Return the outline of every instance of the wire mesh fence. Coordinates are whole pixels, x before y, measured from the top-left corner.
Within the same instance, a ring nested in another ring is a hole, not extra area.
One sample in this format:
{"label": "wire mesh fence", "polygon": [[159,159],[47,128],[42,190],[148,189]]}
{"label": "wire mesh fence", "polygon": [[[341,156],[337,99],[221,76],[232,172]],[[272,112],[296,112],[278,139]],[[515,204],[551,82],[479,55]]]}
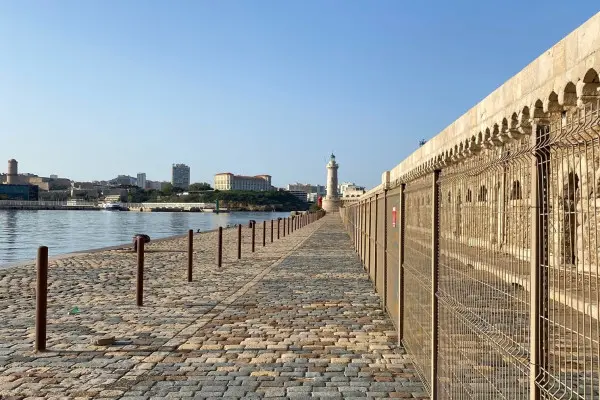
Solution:
{"label": "wire mesh fence", "polygon": [[540,108],[505,127],[495,140],[484,138],[471,146],[472,156],[453,160],[437,171],[431,171],[370,194],[341,210],[343,221],[357,245],[364,246],[358,250],[387,311],[397,327],[399,339],[413,359],[416,368],[430,394],[443,399],[600,399],[599,253],[600,249],[600,103],[596,99],[569,111],[542,113]]}

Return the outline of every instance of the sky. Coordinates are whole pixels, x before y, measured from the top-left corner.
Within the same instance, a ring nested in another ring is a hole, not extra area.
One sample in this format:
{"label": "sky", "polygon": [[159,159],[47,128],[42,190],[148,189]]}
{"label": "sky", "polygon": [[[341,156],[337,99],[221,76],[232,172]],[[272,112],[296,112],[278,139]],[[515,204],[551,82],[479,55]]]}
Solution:
{"label": "sky", "polygon": [[325,184],[328,155],[333,151],[340,165],[338,179],[372,187],[380,183],[382,171],[391,169],[417,148],[419,140],[431,138],[571,31],[599,11],[598,0],[560,1],[518,1],[288,0],[139,1],[9,0],[0,2],[0,169],[4,172],[8,158],[19,160],[19,171],[46,176],[53,174],[79,181],[112,179],[119,174],[135,175],[145,171],[149,180],[169,180],[173,162],[190,165],[192,182],[213,182],[214,173],[225,172],[248,175],[271,174],[276,187],[298,182]]}

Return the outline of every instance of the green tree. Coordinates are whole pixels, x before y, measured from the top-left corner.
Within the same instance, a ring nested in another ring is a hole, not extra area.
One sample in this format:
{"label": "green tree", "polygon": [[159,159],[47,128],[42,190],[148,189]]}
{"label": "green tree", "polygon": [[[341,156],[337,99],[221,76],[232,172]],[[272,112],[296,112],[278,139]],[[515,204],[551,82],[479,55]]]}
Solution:
{"label": "green tree", "polygon": [[316,212],[321,210],[322,208],[316,203],[314,203],[310,205],[309,210],[311,212]]}
{"label": "green tree", "polygon": [[173,193],[173,185],[170,183],[164,183],[161,190],[162,195],[167,196],[171,196]]}
{"label": "green tree", "polygon": [[199,183],[194,183],[189,185],[189,191],[201,191],[212,190],[212,188],[210,184],[205,182],[201,182]]}

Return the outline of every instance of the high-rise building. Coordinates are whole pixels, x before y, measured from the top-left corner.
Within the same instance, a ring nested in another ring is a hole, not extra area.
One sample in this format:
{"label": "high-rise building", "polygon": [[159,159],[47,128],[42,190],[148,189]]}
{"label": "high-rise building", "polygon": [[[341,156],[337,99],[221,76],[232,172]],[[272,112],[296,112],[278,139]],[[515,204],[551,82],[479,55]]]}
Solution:
{"label": "high-rise building", "polygon": [[338,193],[338,180],[337,173],[339,165],[336,162],[334,154],[331,154],[330,160],[327,166],[327,194],[323,202],[323,209],[327,212],[338,212],[340,205],[340,201]]}
{"label": "high-rise building", "polygon": [[147,182],[146,179],[146,173],[138,173],[137,176],[137,186],[143,189],[146,189]]}
{"label": "high-rise building", "polygon": [[184,164],[172,164],[172,178],[171,182],[173,186],[178,188],[185,189],[189,188],[190,180],[190,167]]}
{"label": "high-rise building", "polygon": [[228,173],[223,173],[215,174],[214,179],[214,190],[236,190],[259,191],[267,191],[272,190],[271,181],[271,176],[269,175],[246,176],[240,175],[236,175],[226,172]]}

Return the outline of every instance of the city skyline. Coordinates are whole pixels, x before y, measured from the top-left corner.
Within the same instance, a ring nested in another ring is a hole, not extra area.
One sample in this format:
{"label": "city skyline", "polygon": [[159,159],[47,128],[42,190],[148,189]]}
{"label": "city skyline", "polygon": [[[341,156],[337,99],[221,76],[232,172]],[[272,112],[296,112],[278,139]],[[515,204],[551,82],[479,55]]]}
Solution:
{"label": "city skyline", "polygon": [[[369,188],[377,185],[381,170],[389,170],[419,146],[419,140],[433,137],[479,100],[542,53],[597,11],[597,1],[580,1],[576,7],[564,2],[546,1],[536,8],[536,24],[553,29],[531,29],[531,16],[514,12],[522,3],[512,0],[501,4],[474,2],[430,5],[389,1],[365,4],[361,2],[328,3],[316,2],[215,3],[185,2],[175,7],[167,3],[117,2],[66,2],[52,3],[4,2],[0,4],[0,52],[8,62],[0,63],[0,160],[16,157],[23,164],[23,170],[46,176],[53,174],[87,181],[142,170],[156,180],[169,180],[169,166],[175,158],[191,167],[191,182],[210,182],[213,174],[227,169],[250,175],[271,173],[275,187],[295,181],[323,182],[328,153],[334,149],[342,165],[338,179],[359,182]],[[432,102],[444,105],[431,113]]]}

